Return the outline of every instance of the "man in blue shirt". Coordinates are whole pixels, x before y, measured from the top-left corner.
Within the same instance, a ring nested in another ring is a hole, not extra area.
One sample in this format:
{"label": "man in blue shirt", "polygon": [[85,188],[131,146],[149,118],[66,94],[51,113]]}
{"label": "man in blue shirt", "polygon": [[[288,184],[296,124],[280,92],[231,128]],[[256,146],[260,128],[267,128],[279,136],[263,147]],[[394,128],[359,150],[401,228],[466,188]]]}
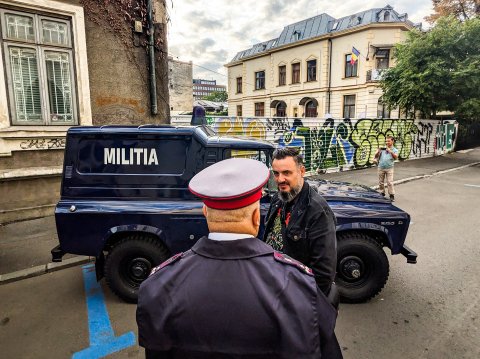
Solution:
{"label": "man in blue shirt", "polygon": [[375,158],[378,159],[378,169],[379,185],[379,189],[383,196],[385,196],[385,189],[384,182],[386,177],[387,183],[388,191],[391,201],[394,201],[394,196],[395,194],[393,182],[394,166],[394,162],[398,157],[398,150],[394,146],[394,138],[391,136],[387,136],[386,141],[386,147],[382,147],[378,149],[375,155]]}

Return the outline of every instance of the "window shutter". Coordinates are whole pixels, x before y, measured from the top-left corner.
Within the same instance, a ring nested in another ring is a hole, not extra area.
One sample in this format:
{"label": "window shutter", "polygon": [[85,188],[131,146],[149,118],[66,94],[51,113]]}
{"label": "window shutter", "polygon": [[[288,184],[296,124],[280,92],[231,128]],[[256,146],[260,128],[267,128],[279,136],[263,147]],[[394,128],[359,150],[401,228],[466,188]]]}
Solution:
{"label": "window shutter", "polygon": [[10,59],[16,115],[17,122],[37,121],[41,121],[41,103],[39,82],[36,51],[32,49],[23,48],[9,47]]}
{"label": "window shutter", "polygon": [[69,53],[54,52],[45,52],[45,57],[47,73],[48,92],[49,98],[50,118],[52,122],[73,122],[72,86],[71,84],[70,65]]}

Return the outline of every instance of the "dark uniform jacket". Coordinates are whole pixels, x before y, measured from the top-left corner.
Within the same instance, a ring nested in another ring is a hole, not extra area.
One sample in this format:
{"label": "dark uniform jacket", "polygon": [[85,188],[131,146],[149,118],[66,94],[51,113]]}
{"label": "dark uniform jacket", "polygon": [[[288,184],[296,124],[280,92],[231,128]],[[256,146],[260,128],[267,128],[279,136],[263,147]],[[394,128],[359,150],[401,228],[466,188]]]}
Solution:
{"label": "dark uniform jacket", "polygon": [[273,225],[280,208],[282,215],[282,235],[284,243],[283,253],[312,268],[317,284],[324,293],[328,294],[335,276],[337,255],[336,250],[336,241],[335,216],[324,198],[319,194],[305,181],[301,191],[294,203],[288,225],[285,224],[284,216],[285,204],[276,193],[272,199],[270,208],[266,217],[266,225],[263,239],[266,240],[267,236]]}
{"label": "dark uniform jacket", "polygon": [[273,251],[271,247],[256,238],[251,238],[229,241],[213,241],[203,236],[188,252],[177,255],[153,270],[149,278],[142,283],[138,296],[137,319],[139,334],[139,344],[146,349],[147,358],[250,358],[254,359],[303,358],[343,358],[334,333],[336,312],[319,290],[309,268],[282,254]]}

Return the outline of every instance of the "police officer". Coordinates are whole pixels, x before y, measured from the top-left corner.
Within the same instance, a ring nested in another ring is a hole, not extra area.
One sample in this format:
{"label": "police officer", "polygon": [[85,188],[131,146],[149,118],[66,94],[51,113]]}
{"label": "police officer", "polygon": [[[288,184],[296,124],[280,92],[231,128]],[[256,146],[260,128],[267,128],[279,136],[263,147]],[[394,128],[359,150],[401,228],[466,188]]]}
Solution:
{"label": "police officer", "polygon": [[209,235],[200,239],[189,251],[177,254],[153,270],[149,278],[142,283],[138,297],[137,319],[140,345],[146,348],[146,358],[250,358],[254,359],[281,358],[343,358],[334,333],[336,311],[317,287],[312,272],[309,268],[285,255],[275,251],[268,245],[256,238],[260,223],[260,212],[259,201],[262,195],[262,188],[268,180],[269,172],[266,166],[255,160],[235,158],[219,162],[198,173],[190,182],[190,191],[204,200],[203,211],[209,227]]}

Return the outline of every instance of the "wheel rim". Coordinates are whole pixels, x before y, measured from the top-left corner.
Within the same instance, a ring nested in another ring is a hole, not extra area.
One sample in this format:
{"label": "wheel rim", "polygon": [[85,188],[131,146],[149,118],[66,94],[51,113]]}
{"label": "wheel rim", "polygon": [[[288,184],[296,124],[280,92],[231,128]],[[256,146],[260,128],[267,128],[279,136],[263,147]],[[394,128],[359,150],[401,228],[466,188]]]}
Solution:
{"label": "wheel rim", "polygon": [[134,287],[138,287],[149,275],[151,271],[152,267],[151,261],[143,257],[134,257],[125,260],[121,267],[121,272],[122,276],[130,285]]}
{"label": "wheel rim", "polygon": [[342,258],[339,262],[337,270],[337,280],[339,279],[344,282],[348,285],[355,286],[363,283],[367,280],[370,275],[371,270],[369,265],[360,257],[354,255],[350,255]]}

